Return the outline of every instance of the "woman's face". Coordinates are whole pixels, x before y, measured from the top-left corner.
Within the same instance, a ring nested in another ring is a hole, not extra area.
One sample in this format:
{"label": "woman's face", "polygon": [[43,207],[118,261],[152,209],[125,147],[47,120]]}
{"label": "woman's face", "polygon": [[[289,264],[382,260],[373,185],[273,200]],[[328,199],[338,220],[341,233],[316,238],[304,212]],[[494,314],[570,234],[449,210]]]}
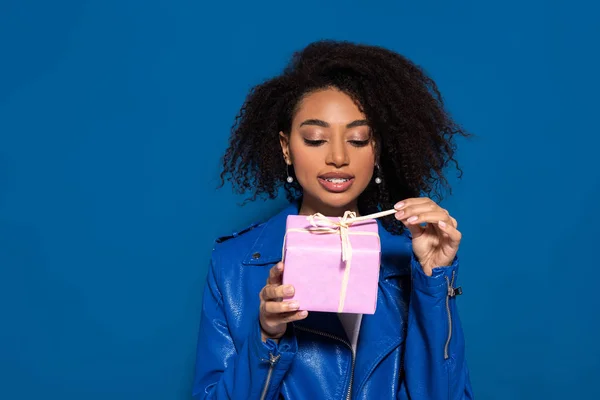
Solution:
{"label": "woman's face", "polygon": [[375,164],[375,155],[373,139],[365,117],[347,94],[335,89],[325,89],[306,95],[301,101],[293,119],[290,135],[280,134],[281,146],[287,163],[293,165],[296,178],[303,189],[303,202],[300,214],[309,214],[319,212],[329,216],[341,215],[346,210],[357,211],[357,198],[366,188],[372,177]]}

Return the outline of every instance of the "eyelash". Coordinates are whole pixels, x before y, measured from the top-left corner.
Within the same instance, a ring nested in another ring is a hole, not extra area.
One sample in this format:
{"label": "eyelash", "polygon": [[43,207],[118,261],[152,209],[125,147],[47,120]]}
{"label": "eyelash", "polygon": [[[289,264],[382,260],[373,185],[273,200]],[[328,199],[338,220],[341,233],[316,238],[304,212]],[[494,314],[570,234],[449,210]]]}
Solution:
{"label": "eyelash", "polygon": [[350,141],[351,144],[356,147],[364,147],[368,145],[370,141],[369,139],[362,141],[354,140]]}
{"label": "eyelash", "polygon": [[[312,140],[304,139],[304,141],[306,145],[316,147],[321,145],[327,141],[323,140]],[[368,139],[363,141],[353,140],[349,141],[353,146],[358,147],[363,147],[369,144],[370,140],[371,139]]]}
{"label": "eyelash", "polygon": [[314,140],[304,139],[304,141],[306,145],[315,147],[319,146],[324,143],[325,143],[325,140]]}

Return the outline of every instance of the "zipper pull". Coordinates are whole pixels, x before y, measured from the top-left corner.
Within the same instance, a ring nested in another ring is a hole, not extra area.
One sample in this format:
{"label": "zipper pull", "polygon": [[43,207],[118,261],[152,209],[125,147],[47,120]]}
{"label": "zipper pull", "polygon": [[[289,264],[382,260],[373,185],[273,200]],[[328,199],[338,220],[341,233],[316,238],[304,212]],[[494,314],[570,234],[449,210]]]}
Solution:
{"label": "zipper pull", "polygon": [[452,278],[451,282],[446,276],[446,280],[448,285],[448,296],[450,297],[454,297],[462,294],[463,292],[461,287],[458,287],[454,288],[455,275],[455,271],[453,271],[452,274]]}
{"label": "zipper pull", "polygon": [[271,366],[275,366],[280,358],[281,356],[281,354],[276,355],[278,356],[273,356],[272,353],[269,353],[270,360],[269,361],[269,362]]}
{"label": "zipper pull", "polygon": [[281,356],[281,354],[279,354],[276,356],[275,356],[271,353],[269,353],[269,359],[260,359],[263,361],[269,363],[271,367],[274,367],[277,363]]}

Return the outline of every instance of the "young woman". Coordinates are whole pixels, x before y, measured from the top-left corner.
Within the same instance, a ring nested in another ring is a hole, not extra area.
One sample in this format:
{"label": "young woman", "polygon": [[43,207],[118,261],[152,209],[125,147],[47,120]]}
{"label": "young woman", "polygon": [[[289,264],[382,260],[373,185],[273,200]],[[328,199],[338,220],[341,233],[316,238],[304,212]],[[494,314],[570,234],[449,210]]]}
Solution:
{"label": "young woman", "polygon": [[[408,59],[384,48],[323,40],[310,45],[295,55],[282,74],[253,88],[238,115],[225,156],[222,178],[231,180],[239,192],[251,192],[251,199],[264,195],[274,199],[283,186],[291,205],[265,222],[218,239],[213,250],[203,301],[193,393],[196,399],[467,399],[473,398],[465,357],[464,339],[456,307],[457,251],[462,237],[451,214],[429,198],[449,186],[443,172],[450,163],[459,168],[454,158],[455,135],[466,135],[445,110],[436,84]],[[381,261],[376,313],[371,315],[306,312],[298,302],[286,300],[294,291],[293,285],[282,285],[281,251],[288,214],[339,216],[350,210],[361,216],[394,208],[396,214],[378,219],[381,248]]]}

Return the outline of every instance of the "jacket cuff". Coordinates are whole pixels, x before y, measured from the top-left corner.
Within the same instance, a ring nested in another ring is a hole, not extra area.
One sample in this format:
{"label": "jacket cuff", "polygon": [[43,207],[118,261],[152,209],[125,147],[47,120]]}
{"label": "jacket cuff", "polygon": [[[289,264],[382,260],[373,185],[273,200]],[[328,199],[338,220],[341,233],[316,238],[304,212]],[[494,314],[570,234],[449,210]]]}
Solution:
{"label": "jacket cuff", "polygon": [[288,327],[284,336],[280,338],[279,343],[271,339],[267,339],[267,341],[263,343],[261,332],[260,324],[257,318],[253,331],[250,348],[253,356],[262,361],[267,363],[275,359],[276,359],[276,369],[288,369],[297,351],[297,342],[292,330]]}
{"label": "jacket cuff", "polygon": [[432,275],[428,276],[424,273],[421,265],[413,252],[411,259],[411,267],[413,286],[416,290],[432,295],[437,295],[442,294],[447,295],[449,286],[456,281],[459,263],[458,256],[456,256],[450,265],[437,267],[432,269]]}

